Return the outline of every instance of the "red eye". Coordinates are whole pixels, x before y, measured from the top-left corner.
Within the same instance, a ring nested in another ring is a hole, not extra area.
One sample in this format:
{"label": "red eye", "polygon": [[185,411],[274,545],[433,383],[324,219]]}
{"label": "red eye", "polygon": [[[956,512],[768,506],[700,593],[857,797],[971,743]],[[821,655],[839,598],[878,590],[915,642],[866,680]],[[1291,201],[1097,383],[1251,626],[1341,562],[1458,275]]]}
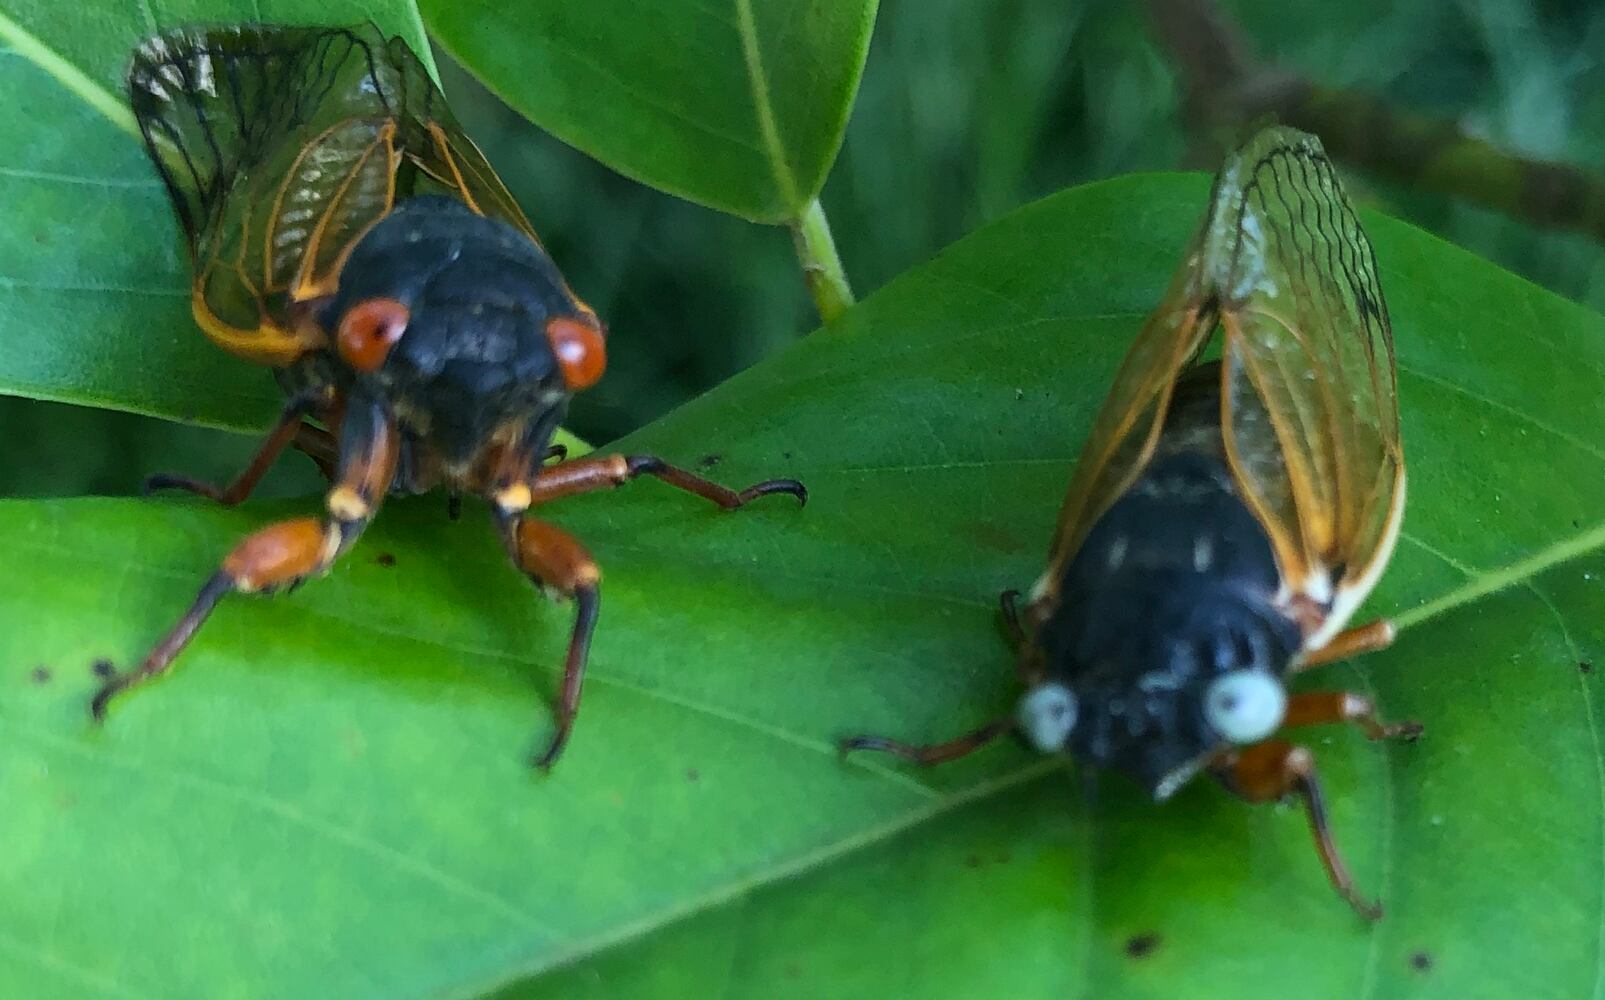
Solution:
{"label": "red eye", "polygon": [[563,375],[565,384],[570,391],[580,391],[596,383],[604,373],[606,362],[605,338],[596,320],[588,316],[573,317],[559,316],[549,320],[546,325],[546,333]]}
{"label": "red eye", "polygon": [[390,350],[403,334],[410,319],[410,312],[402,302],[386,298],[375,298],[361,301],[347,311],[338,329],[337,348],[342,358],[355,369],[365,372],[375,371],[382,365]]}

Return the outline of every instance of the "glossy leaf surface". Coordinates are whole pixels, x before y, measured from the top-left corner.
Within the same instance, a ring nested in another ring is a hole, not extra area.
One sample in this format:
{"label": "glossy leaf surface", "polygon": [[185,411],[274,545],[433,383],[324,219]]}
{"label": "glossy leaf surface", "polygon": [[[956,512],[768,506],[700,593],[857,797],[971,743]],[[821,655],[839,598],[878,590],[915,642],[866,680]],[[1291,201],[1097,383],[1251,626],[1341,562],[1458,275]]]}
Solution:
{"label": "glossy leaf surface", "polygon": [[0,393],[115,408],[235,429],[263,427],[278,409],[281,395],[267,369],[244,364],[206,341],[189,314],[189,265],[165,189],[144,152],[124,94],[123,75],[134,45],[157,30],[198,22],[258,21],[291,24],[339,24],[371,19],[391,34],[401,34],[427,54],[421,22],[411,0],[223,0],[135,3],[58,3],[53,0],[0,0],[0,90],[10,97],[0,105],[0,133],[9,138],[1,173],[9,223],[0,238],[0,338],[7,346],[0,364]]}
{"label": "glossy leaf surface", "polygon": [[774,3],[761,0],[662,0],[647,5],[624,0],[543,0],[514,4],[472,0],[422,0],[431,33],[506,102],[535,123],[624,174],[668,192],[758,222],[785,222],[797,218],[821,189],[838,150],[863,67],[878,0]]}

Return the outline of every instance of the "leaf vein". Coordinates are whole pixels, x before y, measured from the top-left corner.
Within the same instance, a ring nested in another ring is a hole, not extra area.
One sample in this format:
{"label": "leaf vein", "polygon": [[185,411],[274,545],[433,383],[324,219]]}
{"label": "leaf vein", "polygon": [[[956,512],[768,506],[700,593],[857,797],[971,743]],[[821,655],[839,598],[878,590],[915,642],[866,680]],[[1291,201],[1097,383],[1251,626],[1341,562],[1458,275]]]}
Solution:
{"label": "leaf vein", "polygon": [[189,298],[189,292],[174,289],[141,287],[112,284],[51,284],[4,276],[0,276],[0,290],[35,291],[54,293],[122,294],[164,298]]}
{"label": "leaf vein", "polygon": [[104,189],[144,189],[157,190],[161,188],[161,182],[154,178],[100,178],[6,166],[0,165],[0,175],[19,179],[86,186]]}
{"label": "leaf vein", "polygon": [[1534,428],[1569,444],[1595,458],[1605,462],[1605,452],[1593,444],[1550,425],[1527,413],[1493,399],[1485,394],[1435,375],[1430,375],[1419,369],[1401,364],[1397,368],[1402,372],[1481,403],[1493,409],[1511,416]]}
{"label": "leaf vein", "polygon": [[142,998],[148,995],[136,992],[113,980],[78,963],[52,953],[45,953],[37,946],[28,946],[0,929],[0,952],[4,952],[29,963],[42,970],[71,979],[78,984],[91,987],[106,995],[128,998]]}
{"label": "leaf vein", "polygon": [[[1590,738],[1596,779],[1596,809],[1600,840],[1601,882],[1599,894],[1599,912],[1595,945],[1594,980],[1592,995],[1596,1000],[1605,994],[1605,760],[1593,698],[1584,674],[1579,670],[1576,675],[1585,721]],[[1583,656],[1562,613],[1547,592],[1535,584],[1528,586],[1553,616],[1570,653],[1573,662],[1581,662]]]}
{"label": "leaf vein", "polygon": [[1064,768],[1063,759],[1051,757],[1034,761],[1018,769],[978,783],[949,796],[933,800],[885,823],[855,832],[704,893],[685,902],[673,904],[657,912],[582,939],[565,942],[560,949],[503,972],[487,982],[468,984],[447,996],[465,999],[482,996],[500,986],[545,974],[643,938],[663,928],[697,916],[756,890],[788,879],[876,845],[962,807],[977,803],[1051,774]]}
{"label": "leaf vein", "polygon": [[769,85],[763,62],[751,0],[734,0],[738,21],[738,27],[748,79],[763,147],[777,191],[787,210],[796,213],[801,201],[795,177],[786,159],[786,153],[769,92]]}
{"label": "leaf vein", "polygon": [[[1499,569],[1472,575],[1466,584],[1396,616],[1393,620],[1399,632],[1416,626],[1506,588],[1524,583],[1550,568],[1605,546],[1605,524],[1600,524],[1553,545],[1545,547]],[[1412,539],[1413,544],[1422,545],[1418,540]]]}

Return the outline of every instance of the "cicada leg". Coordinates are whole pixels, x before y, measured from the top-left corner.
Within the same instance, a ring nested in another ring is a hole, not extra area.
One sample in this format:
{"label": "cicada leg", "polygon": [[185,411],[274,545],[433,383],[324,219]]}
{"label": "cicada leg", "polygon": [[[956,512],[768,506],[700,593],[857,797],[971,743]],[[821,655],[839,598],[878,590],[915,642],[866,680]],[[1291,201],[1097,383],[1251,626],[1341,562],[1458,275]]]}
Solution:
{"label": "cicada leg", "polygon": [[[555,527],[525,516],[526,509],[561,498],[623,484],[642,475],[652,475],[675,487],[708,499],[726,509],[736,509],[759,497],[779,493],[789,494],[806,503],[806,489],[794,479],[767,480],[737,492],[651,456],[610,456],[579,459],[549,466],[522,461],[517,452],[508,452],[492,480],[490,493],[501,520],[504,540],[517,566],[538,583],[576,601],[576,616],[565,661],[563,683],[557,711],[557,730],[549,746],[533,761],[536,767],[548,771],[565,749],[578,710],[589,647],[600,609],[600,569],[580,542]],[[567,454],[554,448],[543,453],[543,460]]]}
{"label": "cicada leg", "polygon": [[323,571],[360,536],[389,487],[394,474],[398,435],[377,405],[364,413],[365,419],[343,421],[339,476],[326,498],[327,516],[292,519],[265,527],[240,542],[201,589],[188,611],[136,668],[110,678],[90,702],[94,718],[102,719],[113,696],[165,673],[223,597],[231,593],[267,592],[297,584]]}
{"label": "cicada leg", "polygon": [[302,423],[298,415],[293,423],[276,425],[244,470],[228,485],[222,487],[207,481],[176,473],[158,473],[148,476],[141,485],[141,495],[148,496],[160,490],[179,489],[205,497],[227,507],[236,506],[247,498],[286,446],[295,440]]}
{"label": "cicada leg", "polygon": [[772,494],[789,494],[806,504],[807,489],[795,479],[767,480],[737,491],[648,455],[611,456],[578,459],[539,469],[533,476],[505,478],[495,486],[492,498],[503,511],[510,513],[569,496],[621,485],[644,475],[651,475],[674,487],[702,497],[727,510],[738,508],[759,497]]}
{"label": "cicada leg", "polygon": [[[1381,914],[1380,906],[1359,897],[1330,833],[1312,755],[1307,749],[1276,738],[1223,757],[1212,768],[1230,790],[1246,800],[1256,802],[1277,800],[1294,793],[1304,801],[1317,851],[1333,885],[1361,916],[1375,921]],[[1419,722],[1382,723],[1370,698],[1347,692],[1301,692],[1291,696],[1282,723],[1283,729],[1337,723],[1357,724],[1372,740],[1394,738],[1413,740],[1423,731]]]}
{"label": "cicada leg", "polygon": [[[919,745],[877,736],[856,736],[839,741],[838,748],[843,757],[854,751],[865,750],[889,753],[922,766],[930,766],[958,759],[983,748],[1011,730],[1015,724],[1015,717],[1010,714],[996,718],[954,738],[935,744]],[[999,603],[1003,624],[1010,640],[1021,656],[1018,673],[1023,683],[1030,687],[1037,680],[1034,666],[1030,657],[1026,634],[1020,619],[1017,603],[1020,591],[1009,589],[1000,594]]]}
{"label": "cicada leg", "polygon": [[1366,899],[1358,891],[1332,837],[1313,756],[1308,749],[1282,740],[1269,740],[1234,753],[1214,764],[1212,769],[1226,787],[1239,797],[1250,802],[1276,801],[1295,793],[1303,802],[1318,855],[1333,887],[1364,920],[1375,921],[1383,915],[1381,904]]}
{"label": "cicada leg", "polygon": [[[322,390],[296,395],[288,400],[275,424],[245,469],[226,487],[179,474],[161,473],[149,476],[142,485],[142,496],[164,489],[180,489],[206,497],[228,507],[236,506],[247,498],[283,450],[293,443],[317,462],[327,478],[331,478],[332,443],[319,447],[319,441],[330,441],[328,434],[306,423],[304,417],[328,404],[327,394]],[[320,451],[327,453],[320,458]]]}
{"label": "cicada leg", "polygon": [[1396,633],[1393,624],[1388,619],[1379,619],[1365,625],[1352,627],[1336,634],[1321,648],[1310,651],[1292,665],[1289,673],[1295,673],[1386,648],[1393,642]]}
{"label": "cicada leg", "polygon": [[1425,728],[1417,721],[1382,723],[1370,698],[1350,692],[1300,692],[1290,696],[1287,709],[1281,725],[1283,729],[1337,723],[1352,723],[1361,728],[1371,740],[1396,739],[1415,740]]}
{"label": "cicada leg", "polygon": [[589,648],[599,614],[600,601],[599,584],[601,575],[597,564],[583,545],[566,532],[538,520],[522,516],[506,524],[504,538],[516,565],[537,584],[575,601],[576,613],[565,660],[561,691],[556,712],[556,731],[545,750],[534,759],[534,765],[544,771],[549,770],[566,746],[578,711]]}

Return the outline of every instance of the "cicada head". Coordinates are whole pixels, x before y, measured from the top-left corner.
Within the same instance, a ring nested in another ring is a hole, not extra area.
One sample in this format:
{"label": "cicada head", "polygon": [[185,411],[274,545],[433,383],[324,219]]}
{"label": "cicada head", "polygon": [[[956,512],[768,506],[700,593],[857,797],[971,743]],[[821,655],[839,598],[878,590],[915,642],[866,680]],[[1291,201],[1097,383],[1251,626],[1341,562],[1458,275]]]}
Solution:
{"label": "cicada head", "polygon": [[408,200],[373,226],[354,246],[342,269],[338,290],[321,309],[320,322],[355,382],[389,403],[408,430],[427,440],[448,467],[464,467],[498,432],[559,417],[573,393],[594,383],[605,365],[605,335],[594,313],[572,295],[550,258],[532,239],[508,223],[476,214],[456,198],[425,196]]}
{"label": "cicada head", "polygon": [[1100,623],[1064,621],[1060,627],[1075,630],[1076,649],[1054,648],[1066,635],[1046,635],[1051,655],[1062,663],[1073,659],[1079,664],[1075,670],[1058,670],[1026,692],[1017,710],[1020,729],[1040,751],[1062,751],[1081,762],[1126,773],[1157,800],[1167,799],[1223,746],[1252,744],[1270,736],[1281,724],[1288,700],[1280,678],[1296,648],[1297,630],[1273,609],[1227,587],[1167,590],[1122,587],[1111,592]]}
{"label": "cicada head", "polygon": [[1265,531],[1237,494],[1229,470],[1219,452],[1212,365],[1185,383],[1155,458],[1138,479],[1097,522],[1074,557],[1056,571],[1047,589],[1055,599],[1034,605],[1032,654],[1041,660],[1044,679],[1024,695],[1019,710],[1020,728],[1040,750],[1064,750],[1077,760],[1127,773],[1159,800],[1168,797],[1224,745],[1257,743],[1280,725],[1288,701],[1281,679],[1300,647],[1301,627],[1279,606],[1280,574]]}

